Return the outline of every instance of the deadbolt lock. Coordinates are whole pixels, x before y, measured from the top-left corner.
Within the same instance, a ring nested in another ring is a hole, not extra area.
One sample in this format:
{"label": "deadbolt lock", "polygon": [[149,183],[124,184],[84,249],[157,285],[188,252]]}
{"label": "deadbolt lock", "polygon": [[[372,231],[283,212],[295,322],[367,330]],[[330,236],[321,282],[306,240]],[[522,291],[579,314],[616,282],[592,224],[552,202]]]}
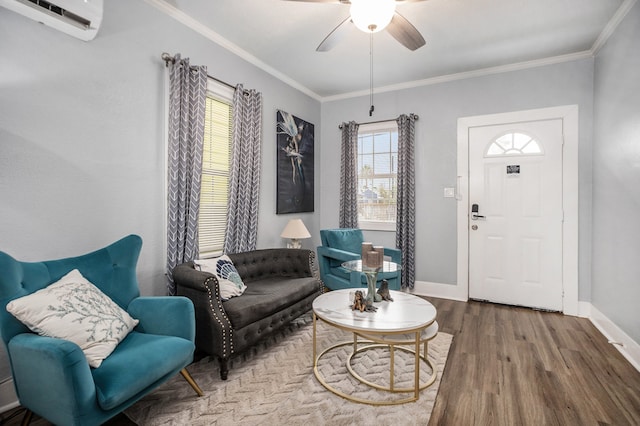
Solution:
{"label": "deadbolt lock", "polygon": [[472,225],[472,230],[477,230],[478,228],[478,226],[476,225]]}

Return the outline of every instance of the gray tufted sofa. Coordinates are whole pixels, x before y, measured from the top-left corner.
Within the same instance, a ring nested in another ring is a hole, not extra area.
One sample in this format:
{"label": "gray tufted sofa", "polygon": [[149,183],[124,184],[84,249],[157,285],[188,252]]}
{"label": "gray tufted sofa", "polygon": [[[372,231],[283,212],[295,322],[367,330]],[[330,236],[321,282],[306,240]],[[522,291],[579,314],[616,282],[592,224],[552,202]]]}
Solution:
{"label": "gray tufted sofa", "polygon": [[178,295],[186,296],[194,302],[196,317],[196,335],[195,342],[198,350],[212,356],[217,356],[220,362],[220,376],[223,381],[227,379],[230,358],[252,346],[260,339],[277,330],[297,317],[310,310],[313,300],[322,293],[322,286],[315,259],[315,252],[309,250],[289,249],[265,249],[229,255],[237,270],[247,287],[243,295],[225,301],[221,301],[217,277],[211,274],[195,270],[192,261],[174,267],[173,273]]}

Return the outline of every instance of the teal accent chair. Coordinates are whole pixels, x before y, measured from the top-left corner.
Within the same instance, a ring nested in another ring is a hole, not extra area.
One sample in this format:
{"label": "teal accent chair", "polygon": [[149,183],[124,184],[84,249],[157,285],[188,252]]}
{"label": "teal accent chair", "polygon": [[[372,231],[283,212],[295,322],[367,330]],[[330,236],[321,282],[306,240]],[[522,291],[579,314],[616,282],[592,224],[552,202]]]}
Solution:
{"label": "teal accent chair", "polygon": [[[0,332],[8,353],[16,392],[21,405],[27,409],[23,423],[28,423],[34,413],[57,425],[99,425],[121,412],[166,381],[180,372],[198,394],[203,394],[185,368],[194,360],[195,317],[193,303],[185,297],[139,297],[136,267],[143,240],[137,235],[130,235],[106,247],[82,256],[44,262],[21,262],[0,251]],[[91,368],[79,346],[69,341],[37,335],[6,311],[6,304],[14,299],[32,293],[57,281],[73,269],[78,269],[84,277],[94,284],[139,322],[98,368]]]}
{"label": "teal accent chair", "polygon": [[[359,272],[350,271],[341,266],[343,262],[361,259],[361,246],[364,241],[362,230],[348,228],[320,230],[322,246],[317,247],[318,259],[321,279],[326,287],[332,290],[351,288],[367,288],[367,283],[365,275]],[[378,283],[386,278],[390,290],[401,290],[401,271],[396,272],[384,273],[378,273]],[[401,264],[401,251],[393,248],[384,248],[384,255],[397,264]]]}

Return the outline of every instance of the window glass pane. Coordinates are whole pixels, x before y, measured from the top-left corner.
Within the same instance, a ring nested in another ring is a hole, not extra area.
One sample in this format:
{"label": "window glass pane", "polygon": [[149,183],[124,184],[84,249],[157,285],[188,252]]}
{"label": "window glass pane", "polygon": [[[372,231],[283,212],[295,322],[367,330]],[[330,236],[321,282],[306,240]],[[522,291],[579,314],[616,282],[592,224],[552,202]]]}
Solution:
{"label": "window glass pane", "polygon": [[542,153],[542,150],[539,144],[535,140],[531,140],[527,145],[523,147],[522,151],[523,153],[532,154],[537,154]]}
{"label": "window glass pane", "polygon": [[389,153],[385,154],[376,154],[375,159],[375,171],[376,175],[383,174],[387,174],[391,173],[391,157]]}
{"label": "window glass pane", "polygon": [[533,139],[529,136],[521,133],[515,133],[513,137],[514,142],[513,147],[519,150],[522,150],[524,146],[532,140]]}
{"label": "window glass pane", "polygon": [[499,137],[501,138],[496,139],[495,143],[496,143],[505,150],[511,149],[512,147],[512,134],[508,134],[506,135]]}
{"label": "window glass pane", "polygon": [[364,154],[369,154],[373,152],[373,135],[369,134],[362,137],[362,142],[361,149],[357,152]]}
{"label": "window glass pane", "polygon": [[380,190],[385,188],[389,189],[390,188],[389,183],[389,179],[381,178],[374,178],[372,182],[372,189],[378,193],[380,196]]}
{"label": "window glass pane", "polygon": [[365,176],[369,174],[373,174],[374,166],[374,158],[373,154],[366,154],[368,155],[364,155],[360,156],[360,161],[361,163],[359,171],[360,174]]}
{"label": "window glass pane", "polygon": [[543,153],[542,147],[539,142],[534,139],[529,135],[521,133],[513,132],[502,136],[494,140],[488,147],[485,155],[488,157],[504,155],[538,155]]}
{"label": "window glass pane", "polygon": [[389,133],[378,133],[374,135],[374,152],[379,153],[390,153],[390,137]]}
{"label": "window glass pane", "polygon": [[359,140],[362,148],[358,153],[358,217],[361,227],[364,222],[366,229],[394,229],[396,209],[397,163],[397,132],[394,122],[390,122],[390,129],[363,131],[359,131]]}
{"label": "window glass pane", "polygon": [[489,156],[491,156],[502,155],[505,151],[502,147],[495,143],[492,143],[489,148],[487,154]]}

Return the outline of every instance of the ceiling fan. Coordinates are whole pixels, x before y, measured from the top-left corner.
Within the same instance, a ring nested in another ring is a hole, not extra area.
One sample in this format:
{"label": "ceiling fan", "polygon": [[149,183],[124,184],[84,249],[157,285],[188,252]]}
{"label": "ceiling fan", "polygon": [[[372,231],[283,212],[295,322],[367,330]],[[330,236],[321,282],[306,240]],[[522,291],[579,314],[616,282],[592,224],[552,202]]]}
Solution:
{"label": "ceiling fan", "polygon": [[373,33],[386,29],[390,35],[407,48],[413,51],[423,46],[425,41],[421,34],[409,21],[395,10],[398,3],[425,1],[423,0],[287,0],[292,1],[319,3],[347,4],[351,6],[350,16],[341,23],[329,33],[315,50],[321,52],[328,51],[337,45],[353,24],[364,32]]}

